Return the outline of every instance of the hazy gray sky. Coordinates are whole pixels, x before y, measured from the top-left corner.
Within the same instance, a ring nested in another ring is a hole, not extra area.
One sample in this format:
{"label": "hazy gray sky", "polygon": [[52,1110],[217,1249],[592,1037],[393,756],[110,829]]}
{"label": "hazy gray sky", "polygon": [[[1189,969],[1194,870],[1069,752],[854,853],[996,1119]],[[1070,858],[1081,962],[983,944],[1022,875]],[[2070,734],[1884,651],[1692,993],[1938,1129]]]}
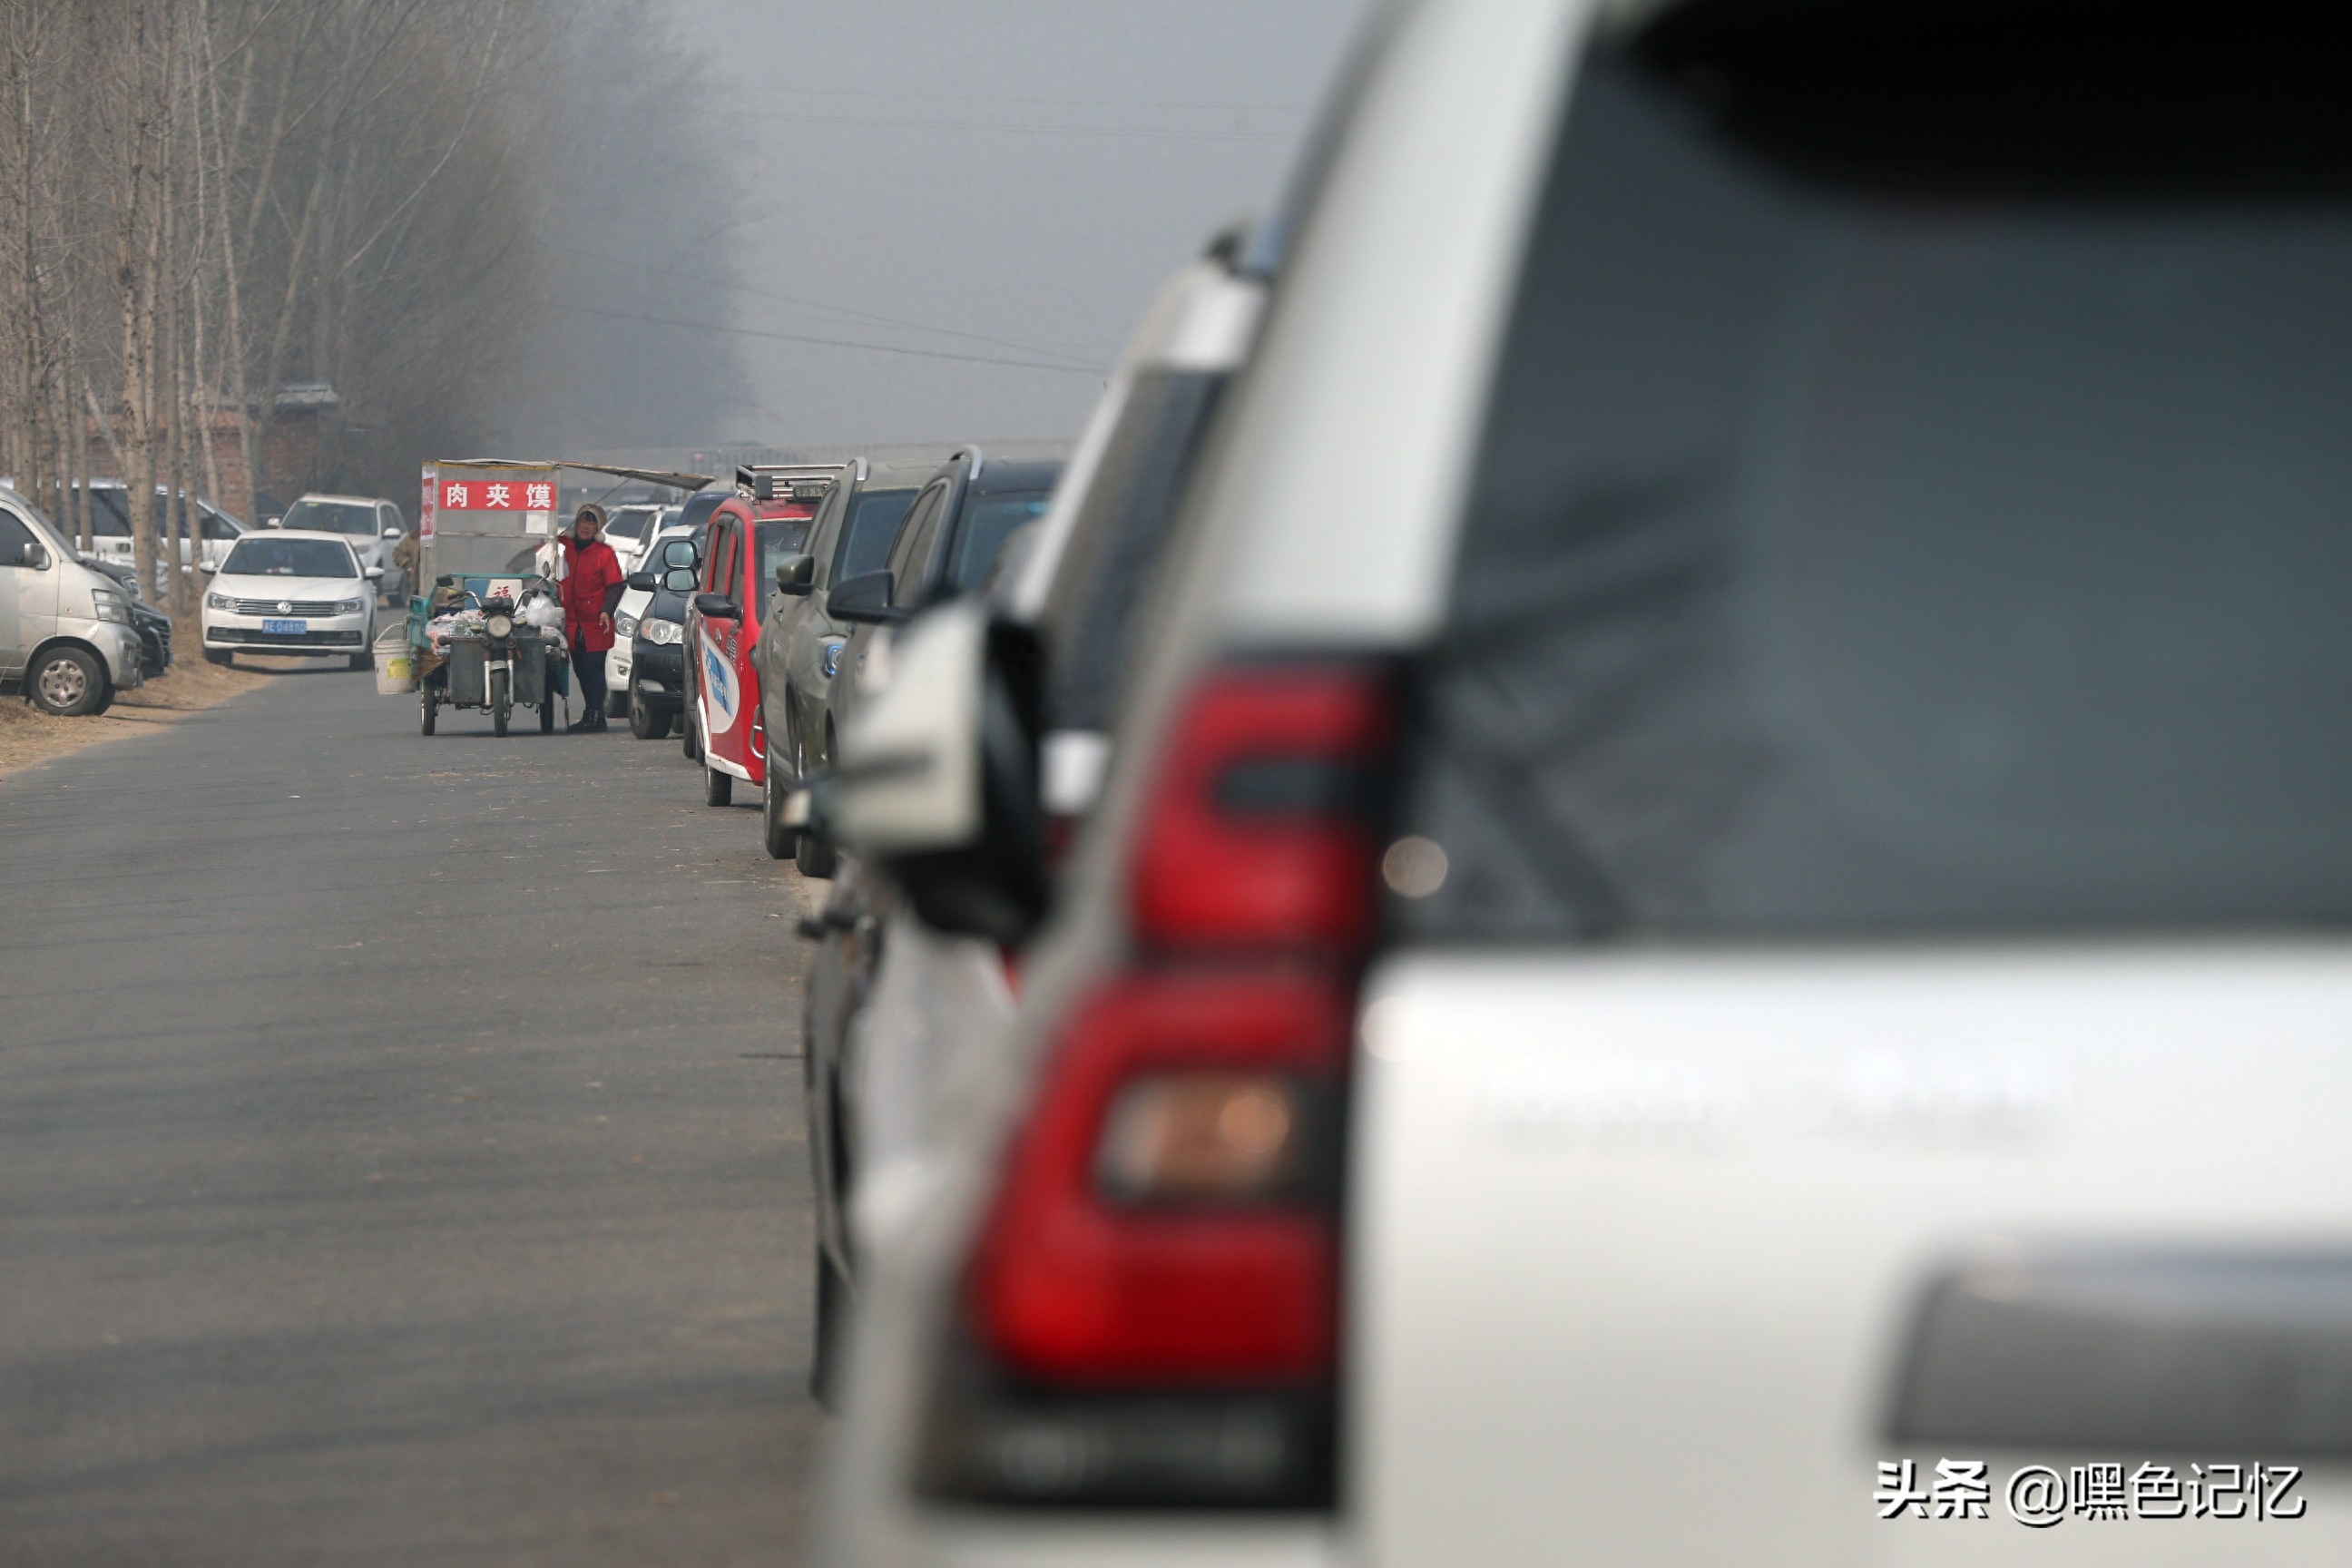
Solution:
{"label": "hazy gray sky", "polygon": [[[1099,374],[971,362],[979,359],[1108,367],[1155,285],[1228,219],[1269,202],[1363,12],[1366,0],[660,0],[688,55],[708,51],[707,119],[740,194],[708,229],[728,320],[714,322],[707,291],[691,319],[735,329],[751,403],[703,438],[802,443],[1074,434],[1100,386]],[[970,357],[925,358],[793,340],[832,338]]]}

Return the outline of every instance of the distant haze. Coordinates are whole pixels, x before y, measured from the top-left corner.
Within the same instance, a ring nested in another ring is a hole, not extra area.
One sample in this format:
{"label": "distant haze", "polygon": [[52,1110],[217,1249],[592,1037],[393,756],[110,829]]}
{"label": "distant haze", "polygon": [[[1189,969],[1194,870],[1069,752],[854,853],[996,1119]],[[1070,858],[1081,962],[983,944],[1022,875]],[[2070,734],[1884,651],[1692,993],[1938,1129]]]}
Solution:
{"label": "distant haze", "polygon": [[[685,123],[656,138],[660,153],[598,161],[609,177],[565,194],[593,210],[559,224],[577,257],[558,266],[556,338],[541,395],[516,421],[516,435],[607,447],[741,440],[785,445],[1074,434],[1153,288],[1226,222],[1271,202],[1365,7],[1361,0],[1004,0],[981,5],[918,0],[639,0],[619,8],[664,35],[658,90]],[[573,85],[593,109],[602,72],[632,121],[645,111],[644,68],[606,27]],[[698,166],[671,179],[663,165],[689,149]]]}

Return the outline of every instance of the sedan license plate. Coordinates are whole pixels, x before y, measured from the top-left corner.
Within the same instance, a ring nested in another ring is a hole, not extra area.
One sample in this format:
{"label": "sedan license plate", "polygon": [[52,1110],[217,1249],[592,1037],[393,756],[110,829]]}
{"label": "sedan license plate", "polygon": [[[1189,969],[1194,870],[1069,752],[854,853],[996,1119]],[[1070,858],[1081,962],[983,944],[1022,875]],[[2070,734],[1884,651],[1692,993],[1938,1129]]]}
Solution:
{"label": "sedan license plate", "polygon": [[305,635],[308,630],[307,619],[265,618],[260,628],[266,635],[279,635],[297,636]]}

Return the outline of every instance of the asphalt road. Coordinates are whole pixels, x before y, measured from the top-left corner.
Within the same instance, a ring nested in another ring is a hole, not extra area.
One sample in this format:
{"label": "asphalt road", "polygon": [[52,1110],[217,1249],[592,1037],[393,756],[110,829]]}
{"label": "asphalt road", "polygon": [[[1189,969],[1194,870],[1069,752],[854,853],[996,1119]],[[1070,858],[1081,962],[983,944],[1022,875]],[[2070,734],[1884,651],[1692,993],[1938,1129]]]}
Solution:
{"label": "asphalt road", "polygon": [[608,735],[492,738],[486,715],[443,713],[440,736],[420,738],[413,701],[376,697],[365,673],[299,672],[148,738],[91,749],[0,784],[0,1564],[44,1565],[797,1563],[820,1418],[808,1398],[811,1228],[798,1064],[803,887],[760,851],[755,810],[709,811],[677,747]]}

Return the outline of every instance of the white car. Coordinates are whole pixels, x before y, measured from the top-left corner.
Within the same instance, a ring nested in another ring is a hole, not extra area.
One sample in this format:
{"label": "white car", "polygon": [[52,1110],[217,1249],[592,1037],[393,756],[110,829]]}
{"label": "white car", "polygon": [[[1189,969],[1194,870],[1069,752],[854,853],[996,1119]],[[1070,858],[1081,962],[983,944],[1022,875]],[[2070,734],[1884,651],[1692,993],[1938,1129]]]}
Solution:
{"label": "white car", "polygon": [[[997,593],[992,616],[1003,634],[1044,644],[1038,795],[1049,839],[1066,844],[1092,805],[1109,749],[1108,731],[1139,601],[1172,536],[1171,517],[1224,384],[1244,359],[1258,321],[1266,286],[1226,241],[1167,282],[1129,343],[1026,552]],[[931,930],[882,878],[851,859],[838,869],[824,909],[806,992],[807,1112],[817,1220],[818,1346],[812,1382],[823,1398],[834,1397],[846,1323],[857,1296],[858,1194],[919,1184],[941,1153],[935,1093],[956,1078],[958,1058],[1010,1020],[1013,994],[998,941]]]}
{"label": "white car", "polygon": [[[607,710],[610,717],[627,716],[633,655],[632,645],[647,605],[653,598],[653,590],[627,587],[616,605],[614,614],[614,644],[606,656]],[[651,559],[654,546],[672,539],[693,540],[693,531],[684,528],[663,529],[635,550],[631,559],[641,562]],[[631,563],[625,568],[630,575],[646,569]]]}
{"label": "white car", "polygon": [[604,540],[614,549],[625,574],[641,570],[652,539],[679,514],[679,507],[655,503],[627,503],[608,508]]}
{"label": "white car", "polygon": [[362,568],[380,568],[379,586],[390,585],[401,590],[394,596],[404,602],[406,584],[394,581],[397,574],[392,552],[406,531],[405,519],[397,503],[382,498],[307,493],[289,507],[282,518],[269,524],[274,529],[333,532],[345,537]]}
{"label": "white car", "polygon": [[203,653],[209,663],[230,664],[237,652],[345,657],[353,669],[371,668],[375,583],[383,569],[362,566],[345,536],[334,532],[264,530],[239,540],[212,575],[201,610]]}
{"label": "white car", "polygon": [[[1029,959],[1014,1023],[939,1092],[955,1157],[874,1205],[825,1552],[835,1563],[1368,1565],[2059,1563],[2102,1567],[2352,1562],[2352,231],[2340,206],[2339,76],[2254,9],[2032,5],[1423,0],[1385,15],[1189,502],[1180,563],[1154,605],[1102,801]],[[1020,758],[969,623],[907,631],[892,690],[868,712],[891,765],[845,784],[841,821],[937,909],[987,910],[1005,878],[961,848],[1015,842]]]}
{"label": "white car", "polygon": [[[127,485],[119,480],[94,479],[88,486],[91,553],[110,564],[127,566],[134,564],[135,550],[130,521]],[[198,540],[194,547],[184,532],[176,536],[181,566],[218,564],[233,543],[247,531],[245,525],[200,499],[191,496],[186,498],[197,522]],[[155,489],[150,523],[160,521],[165,508],[166,489],[159,485]],[[169,590],[158,562],[155,591],[160,596]],[[179,520],[172,520],[176,532]]]}

